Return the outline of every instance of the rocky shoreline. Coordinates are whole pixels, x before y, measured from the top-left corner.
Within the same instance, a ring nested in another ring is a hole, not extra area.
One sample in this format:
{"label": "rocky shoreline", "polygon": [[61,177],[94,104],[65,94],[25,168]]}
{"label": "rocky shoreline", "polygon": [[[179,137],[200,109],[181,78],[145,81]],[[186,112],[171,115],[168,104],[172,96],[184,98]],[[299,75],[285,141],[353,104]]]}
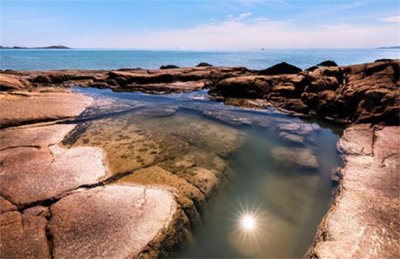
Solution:
{"label": "rocky shoreline", "polygon": [[400,104],[399,73],[400,60],[394,60],[382,59],[372,63],[347,66],[337,66],[333,61],[327,61],[303,71],[287,63],[281,63],[264,70],[252,70],[242,67],[214,67],[205,63],[193,68],[177,68],[171,65],[159,70],[129,69],[121,69],[113,71],[64,70],[56,71],[16,71],[6,70],[0,74],[0,86],[3,91],[55,87],[71,87],[75,86],[103,88],[109,88],[115,91],[141,91],[154,94],[162,94],[176,92],[188,92],[204,89],[208,89],[211,96],[228,104],[253,107],[260,107],[271,106],[300,116],[319,117],[341,123],[371,123],[375,124],[383,122],[388,125],[399,125]]}
{"label": "rocky shoreline", "polygon": [[[109,100],[98,100],[68,91],[72,86],[107,88],[117,91],[141,91],[154,94],[185,92],[207,89],[212,97],[228,104],[261,109],[270,106],[288,113],[300,116],[324,118],[338,123],[355,124],[346,129],[337,148],[344,154],[344,166],[334,177],[339,183],[339,190],[332,207],[320,225],[315,242],[306,256],[312,258],[339,257],[395,257],[399,249],[400,225],[398,216],[399,208],[399,121],[400,107],[399,60],[380,60],[373,63],[340,67],[329,61],[304,71],[284,62],[265,70],[255,71],[240,67],[230,68],[216,67],[206,64],[191,68],[164,67],[160,70],[122,69],[114,71],[92,71],[76,70],[54,71],[4,71],[0,73],[0,139],[1,172],[0,177],[1,238],[0,254],[5,257],[45,258],[74,256],[93,257],[141,257],[168,256],[182,241],[190,239],[191,231],[201,222],[207,206],[207,201],[222,182],[228,169],[226,164],[220,158],[232,152],[240,142],[240,135],[216,125],[209,129],[209,125],[201,128],[221,135],[213,146],[216,153],[207,155],[201,148],[190,147],[191,131],[188,125],[187,138],[166,143],[162,133],[155,140],[149,139],[142,129],[128,128],[129,135],[146,145],[159,146],[161,154],[169,156],[160,160],[150,153],[144,157],[128,158],[113,147],[105,148],[98,136],[94,145],[90,143],[90,134],[109,136],[107,130],[102,131],[101,126],[93,126],[93,130],[77,127],[77,120],[138,109],[135,103],[116,103]],[[124,163],[129,160],[131,168],[139,169],[134,175],[124,171]],[[164,147],[177,145],[188,154],[172,154],[173,150]],[[75,141],[74,134],[87,135],[87,140]],[[160,182],[167,182],[175,191],[157,186]],[[111,140],[124,146],[124,137],[120,136]],[[105,157],[114,161],[111,168],[107,163]],[[211,164],[207,163],[210,156],[216,157]],[[105,235],[110,237],[106,242],[100,238]],[[204,137],[204,143],[214,142]],[[178,161],[177,156],[185,158]]]}

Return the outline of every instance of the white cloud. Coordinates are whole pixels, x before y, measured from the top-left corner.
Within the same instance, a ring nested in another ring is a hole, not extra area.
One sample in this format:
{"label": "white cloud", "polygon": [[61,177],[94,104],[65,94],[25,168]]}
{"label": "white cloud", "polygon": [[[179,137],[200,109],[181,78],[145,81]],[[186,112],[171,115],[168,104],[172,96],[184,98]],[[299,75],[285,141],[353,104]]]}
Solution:
{"label": "white cloud", "polygon": [[384,17],[380,19],[380,21],[392,23],[400,23],[400,15],[396,16],[394,16]]}
{"label": "white cloud", "polygon": [[345,24],[323,25],[311,27],[305,27],[263,19],[257,18],[250,21],[232,19],[222,22],[211,23],[200,25],[187,29],[159,32],[130,36],[125,34],[113,35],[101,35],[85,39],[81,38],[71,43],[71,46],[84,47],[127,48],[150,49],[188,49],[207,50],[211,49],[220,50],[235,50],[269,48],[341,48],[374,47],[390,45],[399,45],[398,26],[393,24],[369,25],[357,25]]}
{"label": "white cloud", "polygon": [[246,12],[248,13],[243,13],[239,14],[239,16],[237,17],[241,18],[245,18],[250,16],[253,14],[250,12]]}

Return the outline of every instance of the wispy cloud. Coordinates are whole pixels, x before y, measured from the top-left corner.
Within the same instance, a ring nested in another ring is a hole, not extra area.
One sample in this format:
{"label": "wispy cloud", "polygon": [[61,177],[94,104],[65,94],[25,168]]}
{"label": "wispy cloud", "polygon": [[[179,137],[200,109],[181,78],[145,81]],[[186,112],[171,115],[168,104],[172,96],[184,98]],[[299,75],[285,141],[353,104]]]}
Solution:
{"label": "wispy cloud", "polygon": [[396,16],[394,16],[384,17],[379,20],[381,21],[391,23],[400,23],[400,15]]}
{"label": "wispy cloud", "polygon": [[239,14],[239,16],[237,17],[241,18],[245,18],[250,16],[253,14],[251,12],[248,12],[244,13]]}
{"label": "wispy cloud", "polygon": [[[322,25],[309,28],[296,27],[295,25],[278,22],[265,19],[259,20],[259,18],[248,21],[242,20],[229,20],[222,22],[195,26],[191,28],[166,32],[151,33],[144,35],[136,36],[114,35],[106,35],[85,39],[86,44],[94,44],[94,42],[102,42],[100,47],[113,48],[117,47],[134,48],[157,49],[190,49],[205,50],[209,49],[222,50],[235,50],[269,48],[337,48],[360,47],[374,47],[386,45],[398,45],[400,40],[397,33],[398,27],[394,25],[357,26],[349,24],[342,24]],[[82,39],[73,43],[76,45],[84,47]]]}

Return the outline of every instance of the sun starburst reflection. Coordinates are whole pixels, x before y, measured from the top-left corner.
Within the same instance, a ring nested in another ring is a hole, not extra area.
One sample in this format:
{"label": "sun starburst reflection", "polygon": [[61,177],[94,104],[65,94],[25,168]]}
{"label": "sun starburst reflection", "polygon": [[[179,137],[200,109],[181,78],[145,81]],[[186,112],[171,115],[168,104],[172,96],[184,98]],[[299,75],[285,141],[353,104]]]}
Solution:
{"label": "sun starburst reflection", "polygon": [[262,204],[255,202],[251,203],[247,202],[243,202],[236,207],[237,215],[236,213],[235,219],[236,223],[232,227],[229,239],[232,244],[239,252],[245,256],[257,257],[263,254],[263,250],[270,237],[268,231],[269,227],[269,216],[265,210],[260,206],[255,206],[255,204]]}
{"label": "sun starburst reflection", "polygon": [[255,216],[250,214],[245,214],[240,218],[242,228],[246,231],[252,231],[256,228],[257,222],[257,220]]}

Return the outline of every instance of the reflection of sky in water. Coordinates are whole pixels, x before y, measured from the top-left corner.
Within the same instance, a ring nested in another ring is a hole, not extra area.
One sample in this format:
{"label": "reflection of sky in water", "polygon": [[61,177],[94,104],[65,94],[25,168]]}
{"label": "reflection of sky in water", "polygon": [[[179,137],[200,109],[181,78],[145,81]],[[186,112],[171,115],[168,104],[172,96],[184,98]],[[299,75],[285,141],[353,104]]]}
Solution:
{"label": "reflection of sky in water", "polygon": [[[163,127],[173,129],[176,125],[167,126],[169,122],[176,124],[176,120],[186,113],[190,113],[190,120],[207,122],[209,119],[223,123],[238,130],[245,136],[243,144],[233,156],[228,157],[231,169],[229,176],[229,182],[210,203],[210,214],[206,216],[203,227],[196,229],[193,242],[187,245],[175,256],[184,258],[191,257],[302,257],[311,244],[317,227],[322,217],[327,211],[331,198],[331,172],[338,164],[338,156],[336,152],[336,144],[338,137],[327,125],[308,122],[294,117],[290,117],[276,112],[271,109],[260,111],[246,110],[216,102],[209,101],[205,90],[188,94],[175,94],[158,96],[139,93],[115,93],[108,90],[86,89],[77,89],[77,91],[89,92],[93,94],[137,102],[145,106],[144,111],[171,108],[179,111],[172,117],[154,118],[159,121],[164,120]],[[284,130],[286,134],[299,135],[305,138],[301,143],[288,142],[280,136]],[[310,156],[314,159],[313,163],[306,161]],[[307,167],[300,168],[306,162]],[[315,163],[317,167],[311,167]]]}

